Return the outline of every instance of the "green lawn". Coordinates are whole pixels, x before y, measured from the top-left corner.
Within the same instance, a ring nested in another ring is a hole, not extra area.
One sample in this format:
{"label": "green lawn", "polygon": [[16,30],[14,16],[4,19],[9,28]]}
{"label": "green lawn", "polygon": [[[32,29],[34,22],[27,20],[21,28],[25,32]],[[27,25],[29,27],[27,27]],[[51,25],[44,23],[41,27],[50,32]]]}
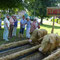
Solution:
{"label": "green lawn", "polygon": [[[49,32],[47,33],[51,33],[52,27],[52,25],[48,25],[45,24],[41,25],[42,30],[43,29],[45,29]],[[54,29],[54,33],[58,33],[60,36],[60,26],[55,26]]]}
{"label": "green lawn", "polygon": [[[18,27],[17,30],[17,36],[15,37],[10,38],[9,41],[9,42],[4,41],[3,38],[3,32],[4,30],[3,27],[1,31],[0,29],[0,45],[3,44],[15,41],[17,41],[22,40],[27,38],[25,37],[22,39],[18,37],[19,29]],[[49,32],[47,33],[51,33],[52,26],[50,25],[44,24],[40,26],[41,29],[45,29]],[[55,26],[54,33],[58,33],[60,36],[60,26]],[[26,34],[26,30],[25,33],[24,34]],[[24,36],[25,36],[26,35],[24,35]]]}

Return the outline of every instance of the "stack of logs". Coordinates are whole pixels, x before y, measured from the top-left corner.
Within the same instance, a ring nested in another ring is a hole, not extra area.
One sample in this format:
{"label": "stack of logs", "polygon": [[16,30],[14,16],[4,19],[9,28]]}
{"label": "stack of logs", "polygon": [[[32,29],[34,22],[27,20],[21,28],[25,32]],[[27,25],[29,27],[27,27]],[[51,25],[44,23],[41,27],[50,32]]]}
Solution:
{"label": "stack of logs", "polygon": [[[44,29],[36,29],[32,34],[31,38],[29,39],[31,40],[25,40],[22,42],[18,42],[16,43],[15,41],[15,45],[13,43],[2,45],[0,48],[1,50],[7,48],[11,47],[14,46],[23,45],[21,44],[24,43],[22,44],[31,43],[36,44],[38,45],[31,48],[18,52],[15,53],[10,55],[5,56],[0,58],[0,60],[10,60],[16,57],[21,56],[25,54],[36,50],[37,49],[39,49],[39,51],[45,54],[46,53],[50,53],[56,49],[60,47],[60,36],[57,34],[48,34],[46,30]],[[43,59],[44,60],[54,60],[60,57],[60,50],[59,48],[56,52]],[[12,45],[11,46],[11,44],[12,44]],[[16,44],[17,44],[18,45],[16,45]],[[8,46],[9,46],[10,47],[8,47]],[[2,48],[3,47],[5,48]]]}

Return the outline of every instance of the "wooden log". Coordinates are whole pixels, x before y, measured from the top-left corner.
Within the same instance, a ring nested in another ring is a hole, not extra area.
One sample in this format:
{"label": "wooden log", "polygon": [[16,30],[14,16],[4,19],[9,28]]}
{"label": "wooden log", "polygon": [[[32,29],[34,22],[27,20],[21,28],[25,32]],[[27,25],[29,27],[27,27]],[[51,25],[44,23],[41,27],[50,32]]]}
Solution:
{"label": "wooden log", "polygon": [[57,52],[54,53],[43,59],[44,60],[54,60],[60,57],[60,49],[58,49]]}
{"label": "wooden log", "polygon": [[29,43],[29,41],[28,40],[24,40],[22,41],[14,42],[6,44],[4,44],[0,46],[0,50],[3,50],[9,48],[18,46],[23,45],[27,43]]}
{"label": "wooden log", "polygon": [[22,55],[32,52],[36,50],[40,47],[40,45],[36,45],[38,46],[35,46],[31,48],[24,50],[11,54],[0,58],[0,60],[11,60],[20,56],[24,56]]}

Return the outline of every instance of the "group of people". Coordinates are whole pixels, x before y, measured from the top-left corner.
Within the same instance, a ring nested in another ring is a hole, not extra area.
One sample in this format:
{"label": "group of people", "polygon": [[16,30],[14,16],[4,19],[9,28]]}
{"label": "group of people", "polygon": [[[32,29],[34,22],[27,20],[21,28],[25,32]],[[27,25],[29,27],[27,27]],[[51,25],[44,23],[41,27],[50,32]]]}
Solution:
{"label": "group of people", "polygon": [[12,17],[6,16],[6,18],[4,20],[4,27],[3,38],[4,40],[9,41],[8,38],[11,38],[12,36],[16,36],[16,32],[17,24],[18,20],[17,22],[16,16],[10,16]]}
{"label": "group of people", "polygon": [[[39,24],[35,18],[32,23],[31,19],[30,21],[29,15],[26,19],[25,17],[24,15],[20,21],[20,26],[19,37],[23,37],[22,38],[24,37],[24,33],[25,27],[26,25],[26,38],[30,39],[30,35],[32,34],[34,30],[40,28],[40,22]],[[17,25],[18,21],[16,18],[16,16],[10,16],[12,17],[6,16],[6,18],[4,20],[4,27],[3,38],[5,41],[9,41],[8,38],[10,38],[14,36],[16,36]]]}
{"label": "group of people", "polygon": [[20,22],[20,35],[18,36],[23,37],[24,36],[25,24],[26,26],[26,38],[30,39],[30,35],[32,34],[35,29],[39,29],[40,27],[40,22],[39,24],[35,18],[33,21],[33,23],[28,16],[26,19],[24,15]]}

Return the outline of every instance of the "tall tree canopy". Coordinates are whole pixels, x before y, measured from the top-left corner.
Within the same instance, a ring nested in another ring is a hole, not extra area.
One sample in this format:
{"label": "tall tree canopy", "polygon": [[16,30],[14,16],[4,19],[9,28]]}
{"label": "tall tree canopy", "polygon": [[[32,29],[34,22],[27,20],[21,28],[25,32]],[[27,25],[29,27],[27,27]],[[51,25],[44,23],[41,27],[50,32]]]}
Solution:
{"label": "tall tree canopy", "polygon": [[41,23],[42,25],[43,17],[45,17],[47,16],[46,11],[47,13],[47,7],[49,7],[56,6],[57,0],[25,0],[24,5],[25,3],[25,7],[29,10],[30,13],[31,11],[31,15],[40,16],[41,18]]}
{"label": "tall tree canopy", "polygon": [[21,7],[22,8],[23,7],[22,2],[22,0],[0,0],[0,9],[6,9],[11,8],[9,9],[14,8],[20,8]]}
{"label": "tall tree canopy", "polygon": [[23,2],[23,0],[0,0],[0,9],[1,11],[0,12],[4,13],[2,14],[6,14],[6,13],[11,15],[12,14],[16,13],[17,11],[22,10],[24,9]]}

